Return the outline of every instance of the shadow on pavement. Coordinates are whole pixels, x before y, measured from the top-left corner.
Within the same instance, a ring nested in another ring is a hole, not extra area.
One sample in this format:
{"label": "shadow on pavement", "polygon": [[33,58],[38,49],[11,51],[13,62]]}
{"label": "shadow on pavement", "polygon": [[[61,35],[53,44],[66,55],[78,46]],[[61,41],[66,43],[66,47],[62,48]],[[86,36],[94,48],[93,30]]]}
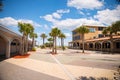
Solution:
{"label": "shadow on pavement", "polygon": [[90,77],[82,76],[76,79],[77,80],[110,80],[108,78],[102,77],[97,78],[93,77]]}
{"label": "shadow on pavement", "polygon": [[[5,60],[6,59],[5,55],[0,55],[0,62]],[[13,53],[15,54],[12,53],[10,57],[14,57],[15,56],[19,54]]]}
{"label": "shadow on pavement", "polygon": [[6,55],[0,55],[0,62],[6,59],[5,56]]}
{"label": "shadow on pavement", "polygon": [[63,79],[53,76],[46,74],[36,71],[26,68],[13,64],[5,61],[2,61],[0,64],[0,80],[63,80]]}

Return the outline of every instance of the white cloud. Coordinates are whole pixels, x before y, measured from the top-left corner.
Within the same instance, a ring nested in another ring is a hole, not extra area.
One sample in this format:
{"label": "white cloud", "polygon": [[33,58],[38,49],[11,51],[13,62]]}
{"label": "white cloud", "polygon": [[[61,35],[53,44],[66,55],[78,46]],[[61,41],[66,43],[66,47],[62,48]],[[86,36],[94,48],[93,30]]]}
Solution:
{"label": "white cloud", "polygon": [[59,21],[57,20],[54,22],[52,22],[54,26],[56,26],[62,29],[71,29],[69,30],[75,29],[75,28],[80,26],[84,24],[85,25],[96,25],[100,26],[103,25],[99,22],[93,19],[79,18],[81,19],[72,19],[68,18],[70,19],[60,20]]}
{"label": "white cloud", "polygon": [[20,19],[16,21],[19,21],[17,22],[29,23],[36,27],[40,27],[41,25],[31,20],[21,19]]}
{"label": "white cloud", "polygon": [[54,22],[55,20],[52,15],[48,14],[49,15],[41,16],[39,17],[42,18],[46,20],[47,21]]}
{"label": "white cloud", "polygon": [[64,33],[66,37],[71,37],[71,34],[69,33]]}
{"label": "white cloud", "polygon": [[61,18],[61,15],[55,12],[55,13],[52,14],[53,17],[59,19]]}
{"label": "white cloud", "polygon": [[31,24],[36,27],[40,27],[40,24],[37,23],[31,20],[23,19],[19,19],[17,20],[11,17],[6,17],[4,18],[0,18],[0,24],[7,26],[18,26],[18,22],[30,23]]}
{"label": "white cloud", "polygon": [[119,16],[120,10],[120,5],[115,8],[117,9],[111,10],[107,9],[105,10],[99,11],[98,10],[97,15],[94,16],[94,19],[93,17],[89,18],[85,18],[73,19],[70,18],[62,20],[54,20],[56,21],[52,22],[53,26],[56,26],[62,29],[70,29],[71,30],[76,28],[77,27],[81,26],[82,24],[85,25],[91,25],[100,26],[109,25],[113,22],[118,21],[116,20],[120,20],[120,14]]}
{"label": "white cloud", "polygon": [[68,9],[61,9],[56,11],[58,12],[56,13],[69,13],[71,11]]}
{"label": "white cloud", "polygon": [[57,27],[61,29],[67,29],[71,30],[76,28],[77,27],[81,26],[82,24],[87,25],[93,25],[104,26],[99,22],[97,21],[92,18],[88,19],[85,18],[75,19],[70,18],[62,20],[55,19],[52,15],[47,15],[42,17],[47,21],[51,22],[52,24],[52,28]]}
{"label": "white cloud", "polygon": [[0,20],[0,24],[7,26],[17,26],[17,20],[13,19],[15,18],[9,17],[4,17],[6,18],[1,18]]}
{"label": "white cloud", "polygon": [[94,9],[99,8],[103,6],[103,2],[101,0],[101,2],[98,0],[68,0],[67,5],[67,6],[71,7],[75,7],[77,9]]}
{"label": "white cloud", "polygon": [[55,22],[57,18],[58,19],[61,19],[64,12],[65,13],[69,13],[71,11],[68,9],[63,10],[65,9],[59,9],[61,10],[58,10],[55,12],[51,14],[48,14],[44,16],[40,16],[40,18],[42,18],[46,20],[51,22]]}
{"label": "white cloud", "polygon": [[120,20],[120,13],[119,15],[120,11],[120,5],[116,7],[117,8],[112,10],[108,9],[100,11],[99,11],[96,13],[98,14],[93,17],[98,20],[100,22],[104,24],[109,25],[113,22],[118,21],[116,20]]}

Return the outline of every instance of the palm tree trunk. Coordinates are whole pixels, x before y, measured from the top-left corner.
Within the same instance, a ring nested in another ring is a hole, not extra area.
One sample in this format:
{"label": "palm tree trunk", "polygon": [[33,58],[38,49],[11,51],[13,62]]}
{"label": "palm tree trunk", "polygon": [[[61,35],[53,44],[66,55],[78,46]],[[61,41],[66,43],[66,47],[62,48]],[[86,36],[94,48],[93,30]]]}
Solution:
{"label": "palm tree trunk", "polygon": [[110,40],[112,40],[113,39],[113,35],[111,33],[110,35]]}
{"label": "palm tree trunk", "polygon": [[54,40],[55,40],[53,36],[53,44],[52,49],[52,53],[54,53]]}
{"label": "palm tree trunk", "polygon": [[113,49],[114,51],[113,46],[113,35],[111,33],[110,36],[111,46],[110,44],[111,48],[110,46],[110,52],[113,53]]}
{"label": "palm tree trunk", "polygon": [[25,34],[24,43],[24,53],[25,55],[26,45],[26,36]]}
{"label": "palm tree trunk", "polygon": [[32,49],[33,47],[33,37],[32,39]]}
{"label": "palm tree trunk", "polygon": [[62,38],[62,48],[64,52],[64,38]]}
{"label": "palm tree trunk", "polygon": [[84,34],[82,34],[82,39],[83,49],[82,53],[84,53]]}
{"label": "palm tree trunk", "polygon": [[56,43],[57,45],[56,36],[55,39],[55,54],[57,54],[57,48]]}
{"label": "palm tree trunk", "polygon": [[22,55],[24,55],[24,54],[25,48],[24,50],[25,42],[25,35],[23,33],[22,42]]}
{"label": "palm tree trunk", "polygon": [[64,38],[63,40],[63,44],[62,42],[64,48]]}
{"label": "palm tree trunk", "polygon": [[32,49],[35,45],[34,40],[34,36],[33,38],[32,43]]}
{"label": "palm tree trunk", "polygon": [[28,34],[26,37],[26,45],[25,52],[29,51],[28,50]]}
{"label": "palm tree trunk", "polygon": [[44,37],[43,39],[43,46],[44,44]]}
{"label": "palm tree trunk", "polygon": [[61,49],[63,47],[62,42],[62,37],[61,40]]}
{"label": "palm tree trunk", "polygon": [[51,50],[51,42],[49,42],[49,46]]}

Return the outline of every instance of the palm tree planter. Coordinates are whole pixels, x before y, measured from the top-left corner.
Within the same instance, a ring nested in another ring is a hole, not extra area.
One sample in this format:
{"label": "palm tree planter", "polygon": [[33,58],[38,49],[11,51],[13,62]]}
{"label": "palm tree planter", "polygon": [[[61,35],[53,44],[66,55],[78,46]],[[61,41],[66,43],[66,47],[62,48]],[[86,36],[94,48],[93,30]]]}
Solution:
{"label": "palm tree planter", "polygon": [[82,53],[84,53],[84,35],[87,33],[89,33],[89,29],[85,26],[81,26],[77,28],[76,31],[80,34],[82,35],[82,45],[83,47],[82,50],[83,48]]}

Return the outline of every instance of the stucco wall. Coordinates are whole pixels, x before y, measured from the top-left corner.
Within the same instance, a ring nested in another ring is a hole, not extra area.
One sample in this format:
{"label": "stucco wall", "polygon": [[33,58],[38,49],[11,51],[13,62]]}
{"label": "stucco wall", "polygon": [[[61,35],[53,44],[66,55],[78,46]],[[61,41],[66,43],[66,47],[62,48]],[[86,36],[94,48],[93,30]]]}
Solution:
{"label": "stucco wall", "polygon": [[4,55],[6,51],[6,44],[5,40],[1,37],[0,38],[0,55]]}

